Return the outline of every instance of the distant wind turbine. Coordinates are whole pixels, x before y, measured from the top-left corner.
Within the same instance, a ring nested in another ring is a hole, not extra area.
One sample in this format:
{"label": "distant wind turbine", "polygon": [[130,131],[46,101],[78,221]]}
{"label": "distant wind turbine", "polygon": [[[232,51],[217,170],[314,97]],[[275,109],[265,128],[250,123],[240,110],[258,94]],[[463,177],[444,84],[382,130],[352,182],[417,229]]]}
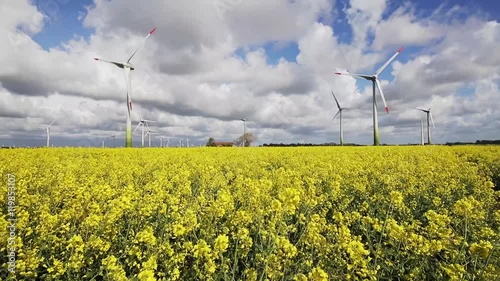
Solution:
{"label": "distant wind turbine", "polygon": [[46,142],[47,147],[50,147],[50,128],[52,125],[56,120],[55,118],[45,129],[46,129],[47,137],[47,144]]}
{"label": "distant wind turbine", "polygon": [[427,110],[419,108],[415,108],[413,109],[419,110],[425,113],[426,113],[427,123],[427,137],[429,146],[431,143],[432,145],[431,136],[430,121],[432,124],[433,128],[435,128],[435,126],[432,115],[431,110],[431,108],[427,109]]}
{"label": "distant wind turbine", "polygon": [[148,129],[149,132],[149,129],[148,122],[151,123],[155,122],[155,121],[143,119],[141,117],[140,121],[137,126],[134,130],[133,132],[135,133],[136,130],[140,127],[142,127],[141,142],[141,146],[144,147],[145,133],[145,125]]}
{"label": "distant wind turbine", "polygon": [[[127,109],[126,138],[125,147],[132,147],[132,133],[131,116],[132,104],[131,93],[132,95],[131,88],[131,71],[135,69],[135,68],[130,62],[136,53],[142,46],[141,46],[135,50],[126,62],[118,62],[106,60],[98,58],[94,58],[95,60],[110,63],[115,65],[124,70],[127,92]],[[147,39],[155,32],[156,28],[155,28],[149,32],[149,34],[145,38],[142,45],[144,45]]]}
{"label": "distant wind turbine", "polygon": [[166,137],[166,144],[168,148],[170,144],[170,138],[168,137]]}
{"label": "distant wind turbine", "polygon": [[338,112],[336,114],[332,119],[333,121],[337,115],[340,115],[340,144],[342,147],[343,143],[343,136],[342,119],[342,111],[347,109],[349,108],[342,108],[339,103],[336,97],[333,92],[332,90],[331,92],[334,98],[338,108]]}
{"label": "distant wind turbine", "polygon": [[151,135],[154,134],[154,131],[150,129],[147,122],[146,121],[146,125],[147,131],[146,135],[148,138],[148,147],[151,147]]}
{"label": "distant wind turbine", "polygon": [[346,75],[367,80],[372,81],[373,97],[373,119],[374,141],[374,145],[376,146],[380,144],[378,125],[377,107],[376,98],[376,86],[379,91],[387,113],[389,113],[389,109],[385,100],[381,86],[380,81],[378,77],[387,66],[402,52],[403,48],[400,48],[393,56],[372,75],[360,74],[352,74],[348,72],[345,73],[337,72],[334,74],[341,75]]}
{"label": "distant wind turbine", "polygon": [[160,135],[162,136],[157,136],[160,140],[160,147],[163,148],[164,146],[163,142],[165,141],[163,140],[168,140],[169,138],[165,135]]}
{"label": "distant wind turbine", "polygon": [[246,127],[247,129],[246,124],[247,118],[243,118],[238,120],[243,121],[244,125],[244,132],[242,141],[242,145],[244,148],[245,144],[246,132]]}

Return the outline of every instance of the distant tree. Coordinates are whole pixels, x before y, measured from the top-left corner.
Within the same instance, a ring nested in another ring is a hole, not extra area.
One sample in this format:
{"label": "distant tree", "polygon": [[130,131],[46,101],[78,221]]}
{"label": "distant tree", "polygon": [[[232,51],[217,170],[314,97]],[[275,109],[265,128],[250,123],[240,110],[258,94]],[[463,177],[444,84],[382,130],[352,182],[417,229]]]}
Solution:
{"label": "distant tree", "polygon": [[216,146],[215,141],[215,139],[213,138],[209,138],[208,142],[207,142],[206,146]]}
{"label": "distant tree", "polygon": [[236,146],[240,146],[245,145],[243,146],[247,147],[251,146],[252,143],[256,141],[256,137],[252,134],[253,133],[247,132],[234,141]]}

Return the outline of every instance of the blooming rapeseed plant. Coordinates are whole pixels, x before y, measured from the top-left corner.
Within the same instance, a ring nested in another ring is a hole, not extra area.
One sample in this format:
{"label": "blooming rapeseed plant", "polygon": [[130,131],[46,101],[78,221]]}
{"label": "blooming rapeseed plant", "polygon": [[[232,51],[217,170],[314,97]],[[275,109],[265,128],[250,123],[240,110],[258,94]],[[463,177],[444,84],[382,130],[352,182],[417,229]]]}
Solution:
{"label": "blooming rapeseed plant", "polygon": [[[11,242],[16,244],[16,273],[9,275],[6,262],[0,268],[0,276],[9,276],[9,280],[297,280],[493,280],[500,275],[500,212],[498,208],[500,177],[500,148],[492,146],[358,147],[207,149],[30,149],[0,150],[0,174],[16,174],[16,210],[17,220],[15,238],[10,240],[9,213],[0,216],[0,251],[6,254]],[[6,206],[7,196],[5,192],[0,195],[0,201]]]}

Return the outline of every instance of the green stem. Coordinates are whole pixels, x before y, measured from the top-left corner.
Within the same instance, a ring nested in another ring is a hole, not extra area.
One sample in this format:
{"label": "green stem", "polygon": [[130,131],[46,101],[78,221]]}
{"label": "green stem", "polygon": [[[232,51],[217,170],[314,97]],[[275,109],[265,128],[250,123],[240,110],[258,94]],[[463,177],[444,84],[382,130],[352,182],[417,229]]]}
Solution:
{"label": "green stem", "polygon": [[237,254],[239,242],[239,238],[236,242],[234,254],[233,261],[232,276],[232,280],[235,280],[235,276],[237,264]]}
{"label": "green stem", "polygon": [[[383,237],[384,236],[387,223],[387,221],[389,217],[392,213],[393,208],[392,201],[389,208],[389,210],[387,213],[382,230],[378,244],[378,247],[376,248],[380,249]],[[378,255],[375,255],[375,259],[374,264],[375,264],[375,268],[377,268],[378,260]]]}
{"label": "green stem", "polygon": [[484,271],[487,267],[489,265],[490,259],[493,254],[493,252],[495,248],[495,246],[491,251],[488,257],[484,267],[482,268],[481,273],[478,278],[480,280],[484,273]]}

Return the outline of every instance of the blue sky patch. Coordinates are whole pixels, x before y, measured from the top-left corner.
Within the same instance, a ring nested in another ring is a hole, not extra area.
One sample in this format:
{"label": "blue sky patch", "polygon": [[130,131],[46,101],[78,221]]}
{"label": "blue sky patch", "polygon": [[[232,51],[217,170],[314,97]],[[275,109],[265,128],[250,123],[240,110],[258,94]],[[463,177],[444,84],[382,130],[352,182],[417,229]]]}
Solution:
{"label": "blue sky patch", "polygon": [[86,39],[93,33],[93,29],[83,28],[82,21],[78,19],[82,14],[86,13],[85,7],[93,4],[93,0],[80,0],[76,1],[68,0],[39,0],[33,2],[36,6],[39,12],[43,13],[45,17],[45,25],[43,30],[39,33],[33,36],[32,39],[40,45],[43,49],[47,50],[54,47],[60,46],[62,42],[66,42],[76,37],[82,37]]}

